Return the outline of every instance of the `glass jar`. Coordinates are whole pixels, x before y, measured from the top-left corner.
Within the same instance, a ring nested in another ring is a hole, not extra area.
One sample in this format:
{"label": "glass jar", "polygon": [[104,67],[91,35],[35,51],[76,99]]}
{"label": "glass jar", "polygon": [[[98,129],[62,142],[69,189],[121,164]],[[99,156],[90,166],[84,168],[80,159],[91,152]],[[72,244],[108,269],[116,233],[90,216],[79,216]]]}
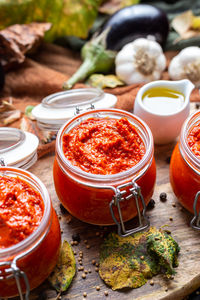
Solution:
{"label": "glass jar", "polygon": [[24,181],[35,190],[39,192],[42,198],[44,205],[44,213],[40,224],[32,234],[20,242],[8,248],[0,249],[0,297],[11,297],[19,295],[22,300],[22,293],[26,292],[26,299],[28,299],[29,290],[38,286],[49,276],[56,264],[58,258],[61,238],[59,222],[56,214],[52,206],[50,198],[47,190],[43,183],[35,176],[29,172],[21,169],[10,167],[0,166],[0,174],[3,176],[7,176],[18,177]]}
{"label": "glass jar", "polygon": [[[197,156],[193,153],[188,144],[187,139],[188,135],[193,128],[200,122],[200,110],[189,117],[185,122],[182,127],[179,141],[175,147],[174,151],[173,151],[170,163],[170,181],[174,192],[176,196],[180,202],[188,211],[193,212],[193,205],[195,196],[200,189],[200,161]],[[199,210],[199,204],[198,207]]]}
{"label": "glass jar", "polygon": [[[117,222],[118,228],[121,224],[123,230],[123,221],[127,221],[138,215],[138,208],[142,209],[149,202],[154,190],[156,175],[156,168],[154,158],[154,151],[152,134],[148,126],[138,117],[125,111],[114,109],[100,109],[98,110],[92,110],[81,114],[68,121],[59,131],[56,142],[56,154],[53,171],[55,188],[59,199],[67,210],[75,217],[87,223],[99,225],[111,225]],[[72,165],[64,156],[62,143],[63,135],[85,120],[92,117],[105,118],[110,118],[119,119],[123,117],[127,118],[130,123],[134,124],[145,145],[146,151],[141,160],[133,167],[123,172],[110,175],[103,175],[88,173],[79,168]],[[137,203],[137,198],[141,198],[140,204]],[[138,185],[141,189],[141,194],[138,189]],[[135,202],[128,198],[134,198]],[[117,231],[120,235],[120,230]],[[118,223],[120,219],[120,224]]]}

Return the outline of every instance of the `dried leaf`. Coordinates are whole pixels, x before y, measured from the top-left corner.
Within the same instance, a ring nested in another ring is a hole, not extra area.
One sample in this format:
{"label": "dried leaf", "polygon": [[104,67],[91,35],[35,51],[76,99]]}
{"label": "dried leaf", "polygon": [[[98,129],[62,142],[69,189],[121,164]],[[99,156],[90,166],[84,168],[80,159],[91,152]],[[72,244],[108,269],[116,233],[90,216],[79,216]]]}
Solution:
{"label": "dried leaf", "polygon": [[87,84],[88,84],[94,87],[103,89],[104,88],[108,87],[109,88],[114,88],[118,86],[123,86],[124,84],[117,76],[113,75],[94,74],[92,74],[89,78],[87,82]]}
{"label": "dried leaf", "polygon": [[44,131],[40,130],[35,122],[26,116],[24,116],[21,121],[20,125],[20,129],[24,131],[27,131],[34,134],[39,138],[40,144],[45,144],[51,141],[52,139],[52,133],[49,131]]}
{"label": "dried leaf", "polygon": [[76,264],[75,259],[72,248],[71,248],[70,244],[66,241],[64,241],[60,252],[59,260],[53,272],[48,279],[54,288],[60,293],[66,291],[75,275],[76,271]]}
{"label": "dried leaf", "polygon": [[51,25],[50,23],[30,23],[32,24],[22,25],[17,24],[6,28],[0,31],[0,60],[1,64],[5,67],[11,65],[15,63],[22,63],[25,59],[25,54],[36,48],[39,44],[44,35],[44,33],[50,29]]}
{"label": "dried leaf", "polygon": [[179,37],[173,42],[176,43],[180,41],[180,40],[189,39],[200,35],[200,30],[199,32],[200,26],[200,17],[198,17],[194,16],[192,11],[190,10],[187,11],[177,16],[172,20],[172,24],[171,24],[174,29],[179,35]]}
{"label": "dried leaf", "polygon": [[12,103],[12,99],[10,96],[9,100],[2,100],[0,107],[0,123],[4,125],[5,126],[10,124],[19,119],[20,119],[21,115],[21,111],[16,109],[13,105]]}
{"label": "dried leaf", "polygon": [[0,113],[1,113],[17,109],[12,105],[12,98],[10,98],[8,102],[7,100],[2,100],[2,102],[0,106]]}
{"label": "dried leaf", "polygon": [[177,256],[180,249],[178,245],[174,239],[166,232],[161,230],[160,230],[156,232],[149,235],[148,234],[147,241],[147,247],[148,253],[155,257],[155,258],[158,262],[159,265],[165,269],[166,275],[170,276],[174,274],[174,270],[173,268],[178,266]]}
{"label": "dried leaf", "polygon": [[122,9],[124,7],[132,5],[137,4],[141,1],[139,0],[108,0],[110,1],[105,1],[99,8],[99,12],[111,15],[113,14],[120,9]]}
{"label": "dried leaf", "polygon": [[10,124],[17,120],[19,120],[21,116],[21,111],[19,110],[14,110],[12,111],[8,112],[7,111],[6,116],[4,112],[3,123],[5,126]]}
{"label": "dried leaf", "polygon": [[173,19],[172,24],[171,24],[175,31],[181,36],[191,28],[192,22],[193,14],[191,10],[190,10],[178,15]]}
{"label": "dried leaf", "polygon": [[[162,268],[169,274],[173,267],[177,266],[177,257],[179,250],[177,243],[169,236],[161,230],[157,230],[155,227],[151,227],[148,232],[137,233],[135,235],[123,238],[114,233],[110,234],[101,247],[100,258],[100,266],[99,273],[102,279],[114,290],[128,287],[131,288],[136,288],[145,284],[148,278],[161,272]],[[157,235],[162,236],[162,243],[159,249],[158,244],[153,243],[152,240],[157,238]]]}
{"label": "dried leaf", "polygon": [[34,21],[49,22],[53,24],[51,29],[45,37],[50,41],[54,40],[55,38],[65,36],[65,35],[72,36],[76,36],[82,38],[87,38],[89,29],[91,28],[97,16],[99,6],[103,0],[80,0],[76,1],[68,0],[0,0],[0,28],[8,26],[12,24],[22,24],[29,23]]}

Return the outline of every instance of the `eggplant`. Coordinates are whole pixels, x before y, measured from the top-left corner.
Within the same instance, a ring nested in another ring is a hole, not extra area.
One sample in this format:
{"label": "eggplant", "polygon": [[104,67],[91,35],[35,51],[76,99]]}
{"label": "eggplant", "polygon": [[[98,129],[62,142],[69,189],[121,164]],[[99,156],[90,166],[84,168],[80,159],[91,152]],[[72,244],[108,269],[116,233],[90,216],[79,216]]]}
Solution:
{"label": "eggplant", "polygon": [[143,37],[153,36],[158,43],[163,47],[164,47],[168,35],[169,29],[169,24],[167,16],[165,12],[160,9],[148,4],[139,4],[135,5],[129,6],[119,10],[109,18],[103,26],[101,32],[109,28],[106,40],[106,45],[107,49],[118,51],[126,44],[138,38]]}
{"label": "eggplant", "polygon": [[0,65],[0,90],[2,90],[4,86],[5,81],[5,77],[3,68],[1,64]]}

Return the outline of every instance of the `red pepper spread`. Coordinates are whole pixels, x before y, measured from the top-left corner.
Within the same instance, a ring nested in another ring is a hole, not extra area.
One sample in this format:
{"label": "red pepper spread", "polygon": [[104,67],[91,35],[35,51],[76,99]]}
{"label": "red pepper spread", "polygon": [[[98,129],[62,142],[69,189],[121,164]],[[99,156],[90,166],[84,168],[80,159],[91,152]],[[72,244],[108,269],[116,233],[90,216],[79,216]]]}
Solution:
{"label": "red pepper spread", "polygon": [[192,128],[192,129],[188,135],[187,140],[189,146],[194,154],[199,158],[200,158],[200,123],[198,124]]}
{"label": "red pepper spread", "polygon": [[9,247],[23,240],[31,234],[37,228],[41,221],[43,214],[44,210],[44,206],[43,201],[40,194],[35,190],[27,183],[21,179],[17,177],[5,176],[0,176],[0,249]]}
{"label": "red pepper spread", "polygon": [[66,158],[74,165],[89,173],[106,175],[109,174],[115,174],[129,169],[138,163],[144,155],[146,150],[143,141],[138,132],[135,126],[128,121],[127,118],[116,119],[102,118],[89,118],[81,123],[63,136],[63,151]]}

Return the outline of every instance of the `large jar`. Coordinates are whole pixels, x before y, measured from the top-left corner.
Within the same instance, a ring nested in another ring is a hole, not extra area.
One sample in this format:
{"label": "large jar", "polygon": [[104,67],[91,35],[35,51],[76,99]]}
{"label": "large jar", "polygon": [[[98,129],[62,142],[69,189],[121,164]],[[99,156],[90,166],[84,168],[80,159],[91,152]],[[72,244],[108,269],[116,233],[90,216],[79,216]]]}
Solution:
{"label": "large jar", "polygon": [[189,117],[185,122],[182,127],[179,141],[174,150],[171,158],[170,167],[170,181],[174,192],[176,196],[180,202],[185,208],[191,212],[193,212],[193,205],[196,193],[200,190],[200,156],[198,157],[200,153],[200,148],[197,156],[193,150],[191,139],[191,135],[193,135],[194,129],[198,131],[195,134],[198,136],[193,138],[199,140],[198,133],[200,130],[200,110]]}
{"label": "large jar", "polygon": [[[121,191],[125,188],[125,193],[130,194],[130,190],[135,188],[135,183],[139,186],[145,202],[147,204],[153,194],[156,176],[156,168],[154,158],[154,151],[152,134],[148,126],[139,118],[132,114],[125,111],[114,109],[102,109],[98,110],[91,110],[76,116],[65,124],[60,130],[57,136],[56,145],[56,154],[53,173],[55,186],[58,197],[66,209],[75,217],[87,223],[101,225],[111,225],[119,219],[121,213],[123,221],[129,220],[136,216],[137,212],[137,205],[134,199],[127,200],[129,197],[123,199]],[[117,119],[125,118],[134,125],[145,146],[145,153],[141,160],[136,165],[125,171],[114,174],[105,175],[95,174],[84,171],[80,168],[73,165],[65,156],[63,152],[63,136],[82,122],[90,118]],[[139,204],[141,211],[143,206]]]}
{"label": "large jar", "polygon": [[[39,286],[50,274],[56,264],[58,258],[61,238],[59,222],[55,212],[52,206],[48,192],[44,185],[38,178],[27,171],[20,169],[11,167],[1,166],[0,169],[0,176],[6,176],[6,178],[14,177],[28,185],[33,192],[35,191],[40,194],[43,201],[43,209],[44,209],[41,221],[35,231],[21,241],[9,247],[0,249],[0,297],[12,297],[18,295],[22,297],[22,293],[26,292],[26,299],[28,299],[29,290]],[[18,283],[20,288],[16,288]]]}

